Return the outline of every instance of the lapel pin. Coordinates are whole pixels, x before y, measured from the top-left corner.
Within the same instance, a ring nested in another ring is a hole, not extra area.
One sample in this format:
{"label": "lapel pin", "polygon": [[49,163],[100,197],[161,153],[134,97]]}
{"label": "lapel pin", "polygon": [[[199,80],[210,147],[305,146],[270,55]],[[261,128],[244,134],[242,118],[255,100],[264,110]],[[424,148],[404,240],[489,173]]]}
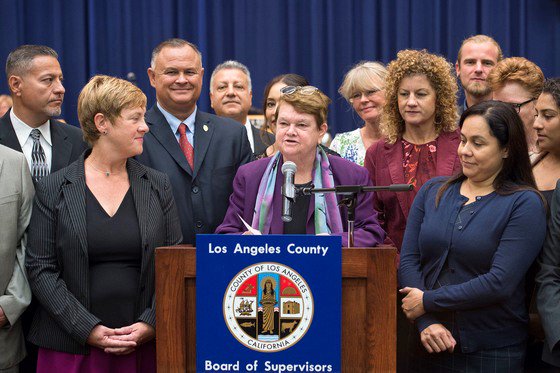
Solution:
{"label": "lapel pin", "polygon": [[205,125],[203,125],[203,129],[206,133],[209,129],[208,127],[205,123]]}

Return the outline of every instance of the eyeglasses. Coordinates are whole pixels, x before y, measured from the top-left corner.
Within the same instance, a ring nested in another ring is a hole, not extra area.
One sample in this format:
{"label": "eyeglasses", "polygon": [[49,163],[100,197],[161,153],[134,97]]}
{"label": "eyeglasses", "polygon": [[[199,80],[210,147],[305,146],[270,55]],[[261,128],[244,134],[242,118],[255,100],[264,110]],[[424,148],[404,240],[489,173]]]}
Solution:
{"label": "eyeglasses", "polygon": [[369,99],[372,99],[374,95],[382,90],[383,89],[379,89],[373,88],[375,89],[368,90],[361,92],[357,92],[350,96],[349,101],[352,103],[354,101],[361,99],[362,96],[364,96]]}
{"label": "eyeglasses", "polygon": [[507,103],[509,104],[515,109],[517,113],[520,113],[521,107],[535,100],[535,98],[531,98],[521,103]]}
{"label": "eyeglasses", "polygon": [[311,95],[320,90],[316,87],[312,86],[286,86],[282,88],[281,87],[280,91],[282,94],[289,95],[299,92],[304,95]]}

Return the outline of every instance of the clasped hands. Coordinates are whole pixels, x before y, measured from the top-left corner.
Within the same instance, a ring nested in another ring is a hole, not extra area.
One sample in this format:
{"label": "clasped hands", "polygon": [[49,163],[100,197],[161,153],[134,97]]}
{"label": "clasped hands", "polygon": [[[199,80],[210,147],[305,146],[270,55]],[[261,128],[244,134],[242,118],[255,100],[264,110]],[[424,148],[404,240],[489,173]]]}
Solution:
{"label": "clasped hands", "polygon": [[[421,342],[428,353],[437,353],[445,351],[453,352],[456,342],[450,331],[441,324],[432,324],[421,331],[420,336]],[[423,303],[423,297],[424,293],[421,289],[406,287],[398,291],[402,294],[406,295],[402,302],[402,309],[409,321],[413,322],[419,317],[426,314]]]}
{"label": "clasped hands", "polygon": [[98,325],[93,328],[87,340],[89,345],[103,349],[105,353],[109,353],[117,355],[123,355],[133,352],[137,346],[150,340],[155,337],[155,329],[149,324],[142,322],[138,322],[131,325],[114,329],[106,327],[102,325]]}

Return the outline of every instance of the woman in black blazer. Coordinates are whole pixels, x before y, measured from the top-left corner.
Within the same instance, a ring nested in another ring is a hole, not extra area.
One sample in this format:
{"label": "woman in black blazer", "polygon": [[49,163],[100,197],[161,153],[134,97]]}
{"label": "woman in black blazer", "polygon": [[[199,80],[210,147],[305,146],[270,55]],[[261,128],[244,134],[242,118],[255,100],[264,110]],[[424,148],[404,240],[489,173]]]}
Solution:
{"label": "woman in black blazer", "polygon": [[28,338],[40,347],[37,372],[155,371],[155,336],[154,251],[155,247],[178,244],[183,239],[168,177],[164,174],[141,165],[132,158],[142,152],[143,135],[149,130],[144,121],[146,97],[136,86],[123,80],[102,75],[93,77],[81,92],[78,102],[78,114],[85,138],[92,147],[71,165],[41,180],[38,186],[30,225],[26,264],[32,290],[40,305],[35,315]]}

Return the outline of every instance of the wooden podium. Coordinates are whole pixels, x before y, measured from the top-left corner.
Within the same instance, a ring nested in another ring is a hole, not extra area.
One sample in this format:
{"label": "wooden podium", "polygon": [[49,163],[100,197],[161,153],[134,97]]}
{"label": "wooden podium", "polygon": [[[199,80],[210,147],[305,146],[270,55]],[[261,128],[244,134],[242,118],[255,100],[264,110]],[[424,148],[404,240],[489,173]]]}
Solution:
{"label": "wooden podium", "polygon": [[[343,372],[394,372],[396,368],[396,292],[397,285],[395,263],[396,249],[391,247],[378,247],[376,248],[344,248],[342,252],[342,295],[341,366]],[[156,318],[157,364],[159,372],[196,372],[196,302],[196,249],[191,246],[160,247],[156,251]]]}

